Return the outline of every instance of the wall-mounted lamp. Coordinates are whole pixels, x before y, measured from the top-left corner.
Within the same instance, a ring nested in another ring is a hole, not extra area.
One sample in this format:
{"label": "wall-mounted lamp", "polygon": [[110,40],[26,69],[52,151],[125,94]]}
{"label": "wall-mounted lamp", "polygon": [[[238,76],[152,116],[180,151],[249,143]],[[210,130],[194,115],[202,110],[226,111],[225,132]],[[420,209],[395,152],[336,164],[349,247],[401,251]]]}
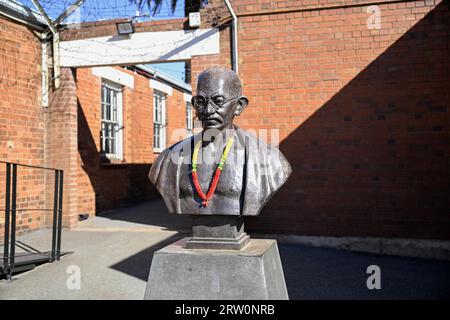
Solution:
{"label": "wall-mounted lamp", "polygon": [[201,19],[200,12],[193,12],[189,13],[189,26],[192,27],[200,27],[201,23]]}
{"label": "wall-mounted lamp", "polygon": [[117,30],[119,35],[129,35],[133,33],[134,33],[134,26],[132,21],[131,20],[129,21],[116,23]]}

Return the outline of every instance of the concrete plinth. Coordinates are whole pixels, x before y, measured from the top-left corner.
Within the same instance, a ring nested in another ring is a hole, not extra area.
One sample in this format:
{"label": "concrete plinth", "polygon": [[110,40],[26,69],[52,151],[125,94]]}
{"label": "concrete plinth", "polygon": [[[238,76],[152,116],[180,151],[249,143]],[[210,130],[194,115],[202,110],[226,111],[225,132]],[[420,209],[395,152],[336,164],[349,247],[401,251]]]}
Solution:
{"label": "concrete plinth", "polygon": [[213,215],[211,216],[198,216],[192,215],[193,228],[193,237],[186,242],[186,249],[209,249],[232,250],[240,250],[248,244],[250,238],[244,231],[244,219],[240,216]]}
{"label": "concrete plinth", "polygon": [[190,300],[198,299],[203,300],[223,299],[228,300],[264,300],[268,299],[281,300],[287,300],[288,296],[281,262],[276,241],[272,240],[252,239],[242,250],[210,250],[186,249],[186,243],[191,238],[184,238],[154,253],[145,295],[146,300],[154,299],[175,300],[185,299]]}

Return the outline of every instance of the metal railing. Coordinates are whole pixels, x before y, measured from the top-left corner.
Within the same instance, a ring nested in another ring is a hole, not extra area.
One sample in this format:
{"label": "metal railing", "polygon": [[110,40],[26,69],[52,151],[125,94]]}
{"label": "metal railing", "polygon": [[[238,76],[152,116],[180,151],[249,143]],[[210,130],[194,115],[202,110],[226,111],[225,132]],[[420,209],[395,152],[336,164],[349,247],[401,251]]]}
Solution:
{"label": "metal railing", "polygon": [[[61,255],[61,241],[62,219],[63,191],[63,170],[38,166],[20,164],[10,162],[0,161],[6,165],[5,205],[4,240],[3,265],[0,269],[0,275],[6,275],[6,279],[11,279],[13,272],[14,274],[16,263],[16,246],[23,248],[27,248],[27,251],[40,256],[39,260],[42,260],[42,256],[48,255],[49,262],[53,262],[59,260]],[[54,194],[53,209],[17,209],[17,192],[18,188],[17,177],[18,166],[22,167],[54,171]],[[53,211],[52,232],[51,251],[44,253],[19,241],[16,241],[17,225],[17,211]],[[24,264],[34,264],[38,261],[31,256]]]}

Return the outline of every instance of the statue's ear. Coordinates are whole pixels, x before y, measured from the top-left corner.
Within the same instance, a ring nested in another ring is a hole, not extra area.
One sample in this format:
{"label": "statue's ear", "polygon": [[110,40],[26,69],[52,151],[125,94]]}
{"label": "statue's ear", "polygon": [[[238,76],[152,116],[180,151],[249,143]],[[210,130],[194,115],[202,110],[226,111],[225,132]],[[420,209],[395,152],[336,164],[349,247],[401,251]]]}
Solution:
{"label": "statue's ear", "polygon": [[235,114],[237,116],[239,116],[247,106],[249,103],[248,97],[242,96],[238,99],[238,105],[236,109]]}
{"label": "statue's ear", "polygon": [[198,117],[198,112],[196,107],[195,106],[195,96],[192,96],[191,101],[191,106],[194,110],[195,113]]}

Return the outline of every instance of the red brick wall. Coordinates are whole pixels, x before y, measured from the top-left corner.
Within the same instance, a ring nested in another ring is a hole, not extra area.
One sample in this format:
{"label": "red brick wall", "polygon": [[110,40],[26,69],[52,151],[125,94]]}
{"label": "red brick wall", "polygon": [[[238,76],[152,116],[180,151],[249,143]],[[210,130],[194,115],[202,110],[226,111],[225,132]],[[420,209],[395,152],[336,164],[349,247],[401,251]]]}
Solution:
{"label": "red brick wall", "polygon": [[[63,226],[74,226],[77,221],[78,188],[77,173],[77,118],[78,120],[75,76],[75,71],[69,68],[61,68],[61,87],[57,90],[52,89],[50,93],[50,103],[49,107],[45,109],[45,118],[46,124],[45,133],[46,137],[45,142],[45,162],[46,166],[63,170],[64,174],[63,205]],[[51,186],[47,188],[48,199],[53,199],[53,180],[47,181]]]}
{"label": "red brick wall", "polygon": [[[148,78],[130,71],[117,67],[120,71],[130,73],[134,78],[134,88],[124,87],[123,91],[124,141],[124,162],[120,164],[102,164],[100,160],[101,100],[101,78],[93,75],[91,68],[82,68],[77,70],[77,95],[79,104],[78,109],[79,118],[78,125],[78,174],[77,178],[78,192],[78,212],[93,215],[97,212],[115,208],[141,200],[157,197],[157,192],[147,178],[150,167],[157,155],[153,149],[153,91],[150,87]],[[167,147],[177,141],[171,140],[173,130],[185,128],[185,116],[186,108],[181,91],[174,89],[172,96],[168,95],[166,108],[168,125],[166,131]]]}
{"label": "red brick wall", "polygon": [[[232,4],[239,16],[239,66],[245,94],[250,98],[250,105],[236,123],[245,128],[280,130],[281,149],[293,166],[294,171],[289,181],[258,217],[247,221],[250,230],[272,233],[345,236],[372,236],[449,239],[449,118],[449,4],[438,1],[403,1],[381,4],[381,30],[367,29],[367,6],[361,1],[345,1],[347,7],[335,8],[343,1],[255,1],[235,0]],[[50,108],[43,110],[40,106],[40,45],[29,30],[17,24],[0,19],[0,57],[5,63],[0,64],[0,158],[63,168],[65,172],[64,225],[74,225],[78,213],[110,208],[130,200],[149,196],[141,186],[147,183],[146,175],[155,155],[150,148],[152,143],[151,113],[147,119],[141,106],[149,104],[145,81],[136,80],[135,93],[125,91],[126,134],[124,155],[128,162],[127,166],[101,167],[98,162],[100,82],[91,78],[88,69],[78,69],[76,83],[72,69],[62,69],[62,89],[52,93]],[[215,64],[230,66],[230,28],[221,30],[221,51],[220,55],[192,57],[193,81],[201,70]],[[221,0],[212,0],[202,12],[203,27],[222,21],[229,15]],[[184,102],[174,92],[174,106],[169,106],[168,140],[174,127],[184,126]],[[186,25],[185,19],[153,26],[144,26],[142,30],[173,30]],[[62,36],[63,40],[103,35],[100,31],[83,29]],[[24,203],[43,203],[37,188]],[[23,216],[22,225],[34,226],[35,216]],[[104,34],[112,34],[110,25],[102,28]],[[13,141],[13,149],[7,147],[8,139]]]}
{"label": "red brick wall", "polygon": [[[73,70],[61,68],[61,89],[50,88],[50,107],[44,108],[41,104],[41,43],[31,30],[17,23],[0,18],[0,160],[64,169],[63,226],[76,226],[78,213],[96,214],[97,209],[105,210],[157,195],[146,177],[151,164],[157,155],[153,151],[152,91],[145,77],[135,75],[135,89],[124,91],[125,120],[124,153],[127,165],[100,166],[98,157],[100,137],[100,80],[91,75],[90,69]],[[53,207],[54,174],[50,171],[18,167],[18,192],[17,203],[18,209],[48,209]],[[173,144],[172,133],[175,129],[185,128],[185,103],[181,92],[175,89],[173,96],[169,96],[167,110],[168,125],[167,130],[167,145]],[[17,218],[18,231],[48,227],[51,223],[51,212],[34,211],[19,211]],[[86,25],[81,29],[62,32],[62,40],[108,35],[115,32],[115,24],[110,22],[98,22],[92,27]],[[158,31],[180,29],[187,23],[185,19],[136,24],[136,31]],[[5,185],[5,165],[0,164],[0,208],[4,207]],[[0,212],[0,229],[4,222],[4,211]],[[77,75],[81,81],[76,81]]]}
{"label": "red brick wall", "polygon": [[[32,30],[23,25],[0,18],[0,160],[35,166],[56,168],[65,170],[64,190],[69,192],[64,193],[63,211],[64,215],[63,222],[65,226],[74,224],[76,213],[73,209],[75,204],[76,187],[73,172],[76,167],[76,105],[75,86],[70,69],[61,69],[61,88],[57,90],[50,89],[50,106],[46,108],[42,106],[42,91],[41,87],[42,71],[41,43]],[[45,210],[53,208],[54,182],[54,172],[50,170],[35,169],[18,165],[17,174],[17,228],[19,232],[50,226],[52,222],[52,213]],[[0,163],[0,207],[5,208],[5,165]],[[0,214],[0,228],[4,222],[4,210]]]}
{"label": "red brick wall", "polygon": [[[44,111],[41,105],[41,46],[37,37],[26,27],[0,17],[0,161],[6,161],[40,166],[44,166],[44,146],[45,132]],[[45,209],[45,197],[44,193],[46,178],[45,171],[18,166],[17,209],[24,210],[17,213],[17,231],[22,231],[38,228],[46,223],[42,211],[30,210],[31,209]],[[3,231],[5,199],[5,163],[0,163],[0,220],[0,237],[4,236]]]}
{"label": "red brick wall", "polygon": [[[243,16],[239,17],[239,70],[250,105],[237,122],[242,128],[279,129],[281,143],[280,148],[293,166],[293,173],[288,182],[270,202],[259,217],[247,220],[250,231],[332,236],[370,236],[450,239],[449,114],[449,68],[450,18],[448,2],[432,1],[404,1],[378,5],[381,10],[381,30],[369,30],[367,26],[367,6],[363,6]],[[336,1],[292,1],[258,1],[259,5],[244,0],[231,2],[239,16],[258,11],[289,10],[301,7],[336,5]],[[221,56],[205,56],[192,58],[192,72],[193,80],[205,67],[216,64],[230,65],[229,28],[221,32]],[[228,16],[222,4],[214,12],[214,1],[203,10],[202,20],[206,21],[218,11],[222,18]]]}

